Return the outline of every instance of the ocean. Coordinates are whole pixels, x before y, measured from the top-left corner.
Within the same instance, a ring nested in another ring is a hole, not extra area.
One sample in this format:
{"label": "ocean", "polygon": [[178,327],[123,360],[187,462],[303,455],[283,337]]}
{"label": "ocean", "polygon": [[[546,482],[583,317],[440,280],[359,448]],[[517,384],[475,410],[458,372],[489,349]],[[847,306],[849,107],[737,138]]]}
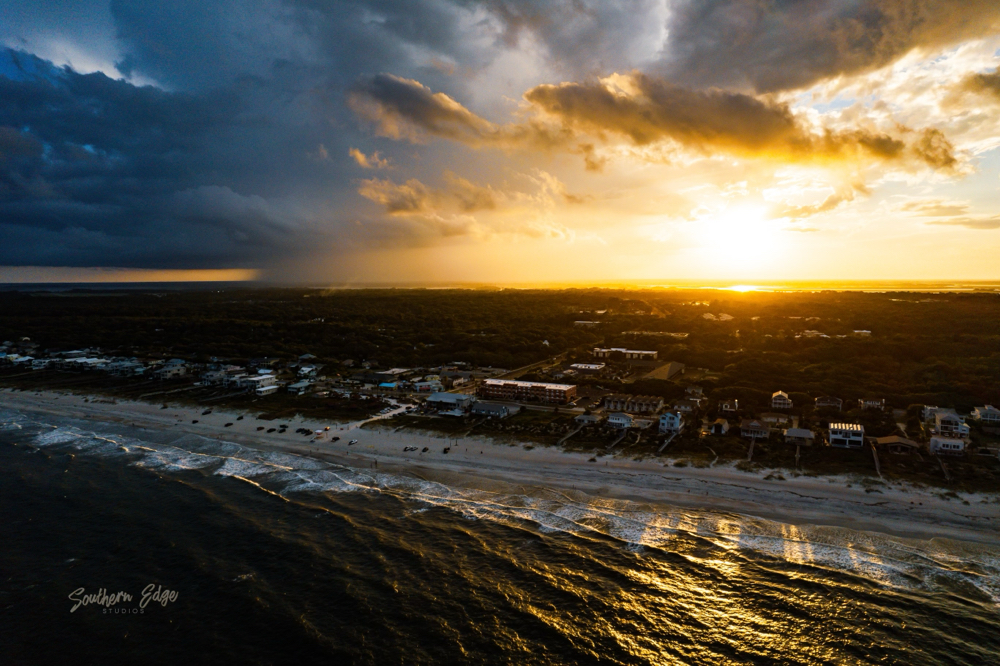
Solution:
{"label": "ocean", "polygon": [[1000,548],[946,540],[918,541],[829,527],[796,527],[746,516],[604,499],[542,489],[449,486],[399,474],[380,473],[188,435],[0,409],[0,646],[7,664],[101,663],[384,664],[1000,664]]}

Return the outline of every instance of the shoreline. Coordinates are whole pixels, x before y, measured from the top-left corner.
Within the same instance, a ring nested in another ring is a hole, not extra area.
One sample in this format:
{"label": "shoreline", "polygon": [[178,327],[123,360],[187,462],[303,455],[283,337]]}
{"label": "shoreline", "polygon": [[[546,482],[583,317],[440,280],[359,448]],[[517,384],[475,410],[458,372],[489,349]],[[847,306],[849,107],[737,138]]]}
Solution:
{"label": "shoreline", "polygon": [[[233,442],[260,450],[293,453],[359,469],[375,466],[381,472],[404,474],[453,486],[494,490],[499,486],[571,491],[594,497],[757,517],[795,526],[830,526],[917,540],[950,539],[1000,546],[1000,494],[964,493],[948,500],[943,491],[890,480],[868,493],[858,479],[839,476],[790,475],[783,480],[763,478],[768,472],[742,472],[729,465],[705,468],[670,466],[661,459],[647,461],[609,455],[590,463],[591,454],[567,452],[552,447],[506,444],[479,437],[458,438],[405,430],[395,431],[361,428],[358,423],[330,423],[296,418],[262,422],[250,414],[212,408],[210,415],[203,415],[204,407],[172,406],[164,410],[159,405],[56,392],[2,390],[0,405],[24,411],[189,434]],[[317,431],[329,426],[320,442],[295,433],[296,427]],[[265,432],[282,423],[289,425],[287,434]],[[408,446],[417,446],[417,451],[402,452]],[[331,436],[342,437],[337,443],[329,442]],[[359,441],[354,447],[347,444],[351,438]]]}

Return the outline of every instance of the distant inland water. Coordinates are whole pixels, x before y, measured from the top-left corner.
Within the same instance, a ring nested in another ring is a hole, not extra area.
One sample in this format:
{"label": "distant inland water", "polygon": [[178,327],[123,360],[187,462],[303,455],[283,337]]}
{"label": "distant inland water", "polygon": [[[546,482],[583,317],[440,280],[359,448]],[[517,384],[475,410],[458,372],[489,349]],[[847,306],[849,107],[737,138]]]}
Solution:
{"label": "distant inland water", "polygon": [[759,519],[600,499],[584,500],[542,490],[531,496],[455,488],[197,437],[139,431],[112,424],[36,416],[0,408],[0,647],[8,664],[106,663],[561,664],[1000,664],[1000,549],[949,541],[916,542],[830,527],[800,531]]}

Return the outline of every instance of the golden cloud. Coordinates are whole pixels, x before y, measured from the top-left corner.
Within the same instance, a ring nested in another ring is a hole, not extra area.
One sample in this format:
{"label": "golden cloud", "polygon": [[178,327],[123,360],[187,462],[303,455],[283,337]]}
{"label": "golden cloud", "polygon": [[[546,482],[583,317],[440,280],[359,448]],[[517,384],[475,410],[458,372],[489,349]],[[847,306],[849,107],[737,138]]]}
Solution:
{"label": "golden cloud", "polygon": [[601,169],[591,138],[606,143],[624,143],[640,147],[668,143],[705,155],[722,154],[788,163],[832,164],[881,162],[902,165],[923,165],[942,170],[953,170],[958,164],[953,147],[941,132],[932,128],[917,131],[897,125],[891,133],[864,128],[846,129],[816,128],[794,113],[788,105],[769,97],[715,90],[693,90],[636,72],[625,75],[614,75],[596,83],[543,84],[529,90],[523,95],[531,115],[525,122],[500,125],[485,120],[443,93],[434,93],[420,82],[382,74],[353,88],[347,102],[359,117],[372,124],[378,135],[419,142],[429,135],[455,140],[474,147],[560,149],[583,154],[589,170]]}

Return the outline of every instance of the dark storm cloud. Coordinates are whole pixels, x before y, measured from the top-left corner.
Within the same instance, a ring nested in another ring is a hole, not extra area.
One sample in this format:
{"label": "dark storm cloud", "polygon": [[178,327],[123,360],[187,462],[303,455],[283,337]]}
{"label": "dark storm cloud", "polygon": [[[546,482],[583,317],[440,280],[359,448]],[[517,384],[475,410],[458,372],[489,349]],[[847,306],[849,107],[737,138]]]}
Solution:
{"label": "dark storm cloud", "polygon": [[[57,3],[45,3],[32,12],[0,1],[0,8],[18,17],[3,30],[7,43],[34,44],[41,33],[86,46],[104,62],[112,52],[115,67],[130,80],[115,80],[101,73],[82,74],[17,50],[0,51],[0,264],[108,265],[199,268],[254,266],[330,246],[357,231],[352,224],[365,213],[352,181],[365,166],[355,155],[379,156],[371,164],[403,166],[397,157],[377,152],[345,105],[345,94],[359,78],[389,69],[402,77],[416,77],[453,96],[463,95],[471,73],[488,65],[511,44],[532,36],[554,55],[571,44],[575,35],[607,34],[602,13],[577,0],[553,4],[550,12],[509,3],[466,1],[359,0],[335,2],[312,0],[262,0],[255,2],[183,0],[167,3],[138,0],[106,2],[89,31],[78,30],[79,12],[64,12]],[[622,30],[639,19],[608,21],[607,30]],[[462,77],[448,73],[447,62],[462,69]],[[157,87],[135,85],[129,81],[153,81]]]}
{"label": "dark storm cloud", "polygon": [[676,6],[669,22],[670,38],[662,70],[672,80],[698,86],[746,87],[762,92],[800,88],[830,77],[860,73],[888,65],[915,48],[945,47],[965,39],[995,34],[1000,28],[1000,4],[995,0],[858,0],[847,2],[836,0],[684,0]]}

